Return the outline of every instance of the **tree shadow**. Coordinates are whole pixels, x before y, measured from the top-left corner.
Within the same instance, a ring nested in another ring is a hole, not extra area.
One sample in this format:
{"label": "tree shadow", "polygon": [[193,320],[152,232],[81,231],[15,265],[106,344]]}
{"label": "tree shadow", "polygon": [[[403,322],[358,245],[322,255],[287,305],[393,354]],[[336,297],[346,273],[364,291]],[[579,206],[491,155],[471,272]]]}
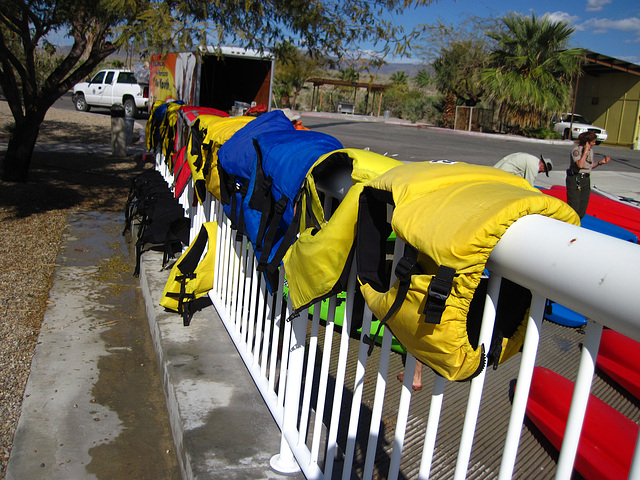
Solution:
{"label": "tree shadow", "polygon": [[[126,157],[116,157],[106,154],[43,152],[34,152],[28,182],[24,183],[0,182],[0,208],[18,219],[49,211],[70,209],[84,211],[123,211],[132,179],[145,169],[154,167],[144,163],[141,155]],[[0,154],[0,161],[4,160],[4,154]]]}

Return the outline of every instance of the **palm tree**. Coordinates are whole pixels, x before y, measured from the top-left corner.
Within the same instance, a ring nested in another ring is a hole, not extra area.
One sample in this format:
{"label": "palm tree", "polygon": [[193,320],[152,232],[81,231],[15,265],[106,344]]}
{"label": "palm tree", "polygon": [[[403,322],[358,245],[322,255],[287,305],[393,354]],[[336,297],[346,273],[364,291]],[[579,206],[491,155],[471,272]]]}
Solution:
{"label": "palm tree", "polygon": [[499,105],[501,115],[510,124],[518,128],[544,125],[554,111],[564,111],[570,103],[571,95],[571,79],[580,73],[580,61],[584,50],[575,48],[567,49],[569,38],[574,31],[566,22],[556,22],[545,16],[540,19],[535,16],[524,16],[517,14],[510,14],[502,18],[505,29],[488,35],[497,42],[497,47],[492,53],[492,67],[483,72],[482,78],[491,98]]}
{"label": "palm tree", "polygon": [[429,72],[425,69],[420,69],[414,78],[415,83],[419,88],[426,89],[431,85],[433,81]]}
{"label": "palm tree", "polygon": [[281,100],[281,107],[296,109],[298,98],[308,80],[323,70],[323,67],[326,62],[324,58],[315,58],[307,55],[288,42],[283,42],[274,49],[277,59],[274,77],[274,94]]}
{"label": "palm tree", "polygon": [[408,85],[408,77],[405,72],[406,71],[396,71],[398,72],[392,74],[390,78],[392,84],[396,86],[404,86]]}

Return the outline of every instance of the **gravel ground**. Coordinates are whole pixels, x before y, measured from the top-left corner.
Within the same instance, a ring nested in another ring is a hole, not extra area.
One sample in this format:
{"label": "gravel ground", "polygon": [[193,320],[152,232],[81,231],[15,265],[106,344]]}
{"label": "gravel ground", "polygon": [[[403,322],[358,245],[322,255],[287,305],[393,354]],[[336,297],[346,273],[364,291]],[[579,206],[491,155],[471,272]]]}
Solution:
{"label": "gravel ground", "polygon": [[[68,211],[123,211],[131,178],[141,172],[144,166],[138,157],[121,158],[105,155],[34,153],[31,166],[29,182],[25,184],[0,181],[0,295],[0,308],[2,312],[0,323],[0,479],[4,479],[14,433],[20,414],[22,399],[29,373],[31,362],[48,299],[56,259]],[[49,143],[110,143],[110,116],[51,108],[40,130],[38,142]],[[0,99],[0,143],[8,143],[10,126],[13,120],[6,101]],[[4,152],[0,152],[0,161],[4,161]]]}

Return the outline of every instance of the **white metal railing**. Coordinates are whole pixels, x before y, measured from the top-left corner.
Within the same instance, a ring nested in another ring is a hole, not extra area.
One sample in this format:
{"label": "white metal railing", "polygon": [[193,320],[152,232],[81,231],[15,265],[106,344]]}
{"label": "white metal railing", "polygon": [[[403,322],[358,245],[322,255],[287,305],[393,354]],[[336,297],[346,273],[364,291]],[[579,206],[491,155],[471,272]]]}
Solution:
{"label": "white metal railing", "polygon": [[[355,267],[351,269],[341,330],[336,328],[335,309],[338,301],[335,296],[328,300],[327,318],[320,329],[320,305],[316,305],[310,320],[306,311],[289,321],[291,308],[282,295],[270,295],[256,270],[252,247],[245,237],[237,237],[218,202],[212,197],[203,205],[193,206],[189,201],[183,202],[192,221],[191,238],[195,238],[203,222],[218,221],[214,285],[210,297],[282,433],[281,451],[271,459],[272,468],[281,472],[302,471],[308,479],[354,478],[409,478],[401,470],[407,425],[411,421],[412,381],[415,359],[407,354],[404,379],[395,417],[395,430],[384,472],[376,460],[381,441],[384,403],[390,388],[387,381],[391,351],[391,332],[385,330],[375,375],[367,377],[367,346],[361,340],[357,348],[349,338],[356,285]],[[501,280],[507,278],[531,290],[533,296],[509,423],[504,441],[499,479],[513,478],[530,384],[537,354],[546,298],[551,299],[589,317],[566,431],[555,474],[557,479],[570,479],[592,381],[602,326],[610,327],[640,342],[640,299],[637,282],[628,279],[640,270],[640,246],[537,215],[530,215],[516,221],[498,243],[486,266],[491,272],[479,341],[486,346],[490,343]],[[468,398],[453,477],[459,479],[467,478],[486,374],[485,370],[469,384]],[[417,478],[429,478],[434,460],[440,417],[446,406],[444,393],[448,382],[435,376],[424,434]],[[375,381],[373,398],[367,400],[368,418],[362,415],[363,384]],[[636,450],[629,478],[640,478],[640,455]],[[362,332],[369,332],[372,312],[365,306]],[[282,292],[285,279],[281,268],[278,292]],[[356,437],[366,431],[366,448]],[[358,472],[354,471],[356,452],[362,457],[358,461]],[[188,189],[185,194],[191,200],[194,191]],[[486,478],[494,478],[499,474],[489,473]],[[164,175],[171,185],[170,176],[165,170]],[[402,251],[398,240],[395,252]]]}

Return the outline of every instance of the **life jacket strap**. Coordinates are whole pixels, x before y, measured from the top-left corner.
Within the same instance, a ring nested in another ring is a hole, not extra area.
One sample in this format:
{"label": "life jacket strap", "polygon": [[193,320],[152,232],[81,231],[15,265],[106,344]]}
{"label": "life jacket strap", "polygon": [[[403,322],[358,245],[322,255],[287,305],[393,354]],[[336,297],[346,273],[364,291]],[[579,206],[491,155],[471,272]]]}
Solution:
{"label": "life jacket strap", "polygon": [[[264,235],[264,240],[262,243],[261,255],[257,269],[259,271],[264,271],[269,261],[270,254],[272,249],[278,227],[281,221],[289,200],[286,196],[282,196],[276,203],[274,207],[274,211],[272,216],[269,220],[269,225],[265,234]],[[281,244],[282,246],[284,243],[284,238]],[[296,212],[296,217],[300,217]],[[261,219],[261,225],[262,223],[262,217]]]}
{"label": "life jacket strap", "polygon": [[142,245],[140,242],[136,242],[135,248],[136,252],[136,264],[134,270],[133,276],[135,277],[139,277],[140,272],[140,268],[142,249]]}
{"label": "life jacket strap", "polygon": [[[248,192],[248,182],[243,182],[238,191],[241,198],[239,212],[237,220],[237,235],[242,236],[245,232],[244,209],[242,206]],[[234,195],[232,205],[232,220],[236,213],[238,209],[237,201],[237,197],[238,196]]]}
{"label": "life jacket strap", "polygon": [[220,200],[223,205],[229,205],[231,197],[236,189],[235,175],[229,174],[218,163],[218,175],[220,179]]}
{"label": "life jacket strap", "polygon": [[305,202],[307,214],[313,223],[314,227],[319,231],[322,227],[314,211],[313,210],[313,205],[311,200],[305,198]]}
{"label": "life jacket strap", "polygon": [[426,305],[424,310],[426,323],[435,324],[440,324],[441,318],[446,306],[446,301],[451,292],[454,276],[455,278],[455,269],[444,265],[440,265],[436,274],[432,280],[429,286]]}
{"label": "life jacket strap", "polygon": [[227,187],[231,193],[228,204],[230,204],[230,211],[231,229],[239,231],[237,210],[238,204],[237,193],[238,185],[233,174],[229,180],[229,184]]}
{"label": "life jacket strap", "polygon": [[254,210],[262,212],[260,219],[255,248],[256,252],[260,252],[268,217],[271,213],[272,203],[271,189],[272,177],[266,177],[262,165],[263,161],[261,148],[257,140],[254,137],[253,142],[256,153],[256,164],[254,188],[249,203],[249,207]]}
{"label": "life jacket strap", "polygon": [[198,119],[191,128],[191,146],[190,155],[200,155],[200,146],[204,138],[201,131],[198,127],[199,123]]}
{"label": "life jacket strap", "polygon": [[403,256],[396,265],[395,274],[399,281],[398,290],[394,301],[384,317],[380,321],[376,332],[372,338],[365,337],[363,341],[369,345],[368,356],[372,353],[373,349],[382,327],[399,309],[404,301],[409,290],[412,275],[418,272],[419,268],[417,260],[418,256],[418,250],[406,242]]}
{"label": "life jacket strap", "polygon": [[210,297],[208,295],[204,295],[190,302],[184,303],[181,312],[183,320],[183,326],[189,326],[193,315],[198,311],[212,304]]}
{"label": "life jacket strap", "polygon": [[[269,263],[268,258],[270,256],[271,244],[268,250],[263,251],[263,255],[266,251],[268,256],[264,260],[268,279],[273,279],[278,278],[276,274],[282,260],[288,249],[295,239],[298,234],[301,216],[301,208],[295,209],[294,217],[283,237],[278,248]],[[271,281],[274,291],[275,289],[275,281]],[[264,261],[262,256],[261,256],[260,262]]]}
{"label": "life jacket strap", "polygon": [[209,174],[209,170],[211,166],[211,162],[213,155],[213,148],[214,142],[210,141],[202,145],[202,149],[205,155],[203,159],[205,164],[198,166],[198,171],[202,166],[203,174],[206,178]]}
{"label": "life jacket strap", "polygon": [[[273,200],[271,193],[272,178],[270,177],[264,179],[259,190],[262,198],[261,203],[261,207],[257,208],[261,211],[259,226],[256,241],[256,251],[262,252],[265,234],[272,214],[273,204]],[[252,196],[252,201],[256,201],[256,196],[254,191],[254,196]]]}

